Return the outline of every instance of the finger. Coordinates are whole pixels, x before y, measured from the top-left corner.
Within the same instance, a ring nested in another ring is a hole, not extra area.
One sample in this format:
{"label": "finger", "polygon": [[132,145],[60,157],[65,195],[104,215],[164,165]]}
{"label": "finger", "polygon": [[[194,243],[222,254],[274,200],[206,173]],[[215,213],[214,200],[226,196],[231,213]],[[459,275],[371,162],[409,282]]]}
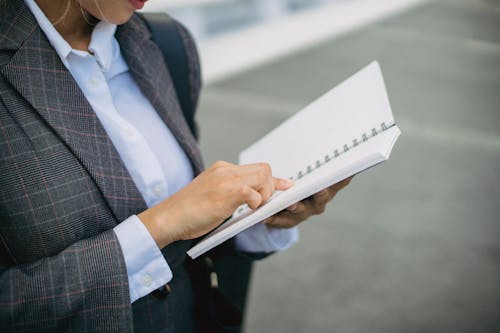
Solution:
{"label": "finger", "polygon": [[268,163],[254,163],[256,164],[251,164],[239,166],[237,168],[235,171],[236,175],[239,177],[241,182],[250,186],[255,189],[259,191],[267,184],[271,181],[272,176],[271,169]]}
{"label": "finger", "polygon": [[215,168],[221,168],[230,166],[234,166],[234,164],[224,161],[220,160],[218,161],[217,161],[210,167]]}
{"label": "finger", "polygon": [[294,182],[288,179],[284,179],[272,177],[272,169],[268,163],[257,163],[253,164],[249,164],[240,166],[238,171],[240,175],[244,177],[248,177],[249,185],[259,190],[269,181],[273,183],[273,190],[285,190],[293,186]]}
{"label": "finger", "polygon": [[289,212],[300,218],[305,219],[313,215],[317,215],[321,214],[325,211],[328,201],[324,201],[324,199],[320,200],[316,199],[315,200],[313,196],[298,203],[298,208],[293,211]]}
{"label": "finger", "polygon": [[287,229],[295,226],[304,221],[306,219],[302,219],[290,214],[286,214],[280,213],[265,221],[266,225],[270,227],[276,228]]}
{"label": "finger", "polygon": [[323,214],[326,209],[326,203],[328,202],[312,202],[310,205],[310,209],[309,213],[312,215],[318,215]]}
{"label": "finger", "polygon": [[307,208],[307,206],[306,202],[302,201],[300,202],[298,202],[288,207],[286,210],[287,211],[296,215],[300,215],[306,212]]}
{"label": "finger", "polygon": [[354,176],[350,176],[352,177],[347,178],[340,182],[332,186],[333,188],[334,186],[337,190],[338,191],[342,189],[348,185],[350,183]]}
{"label": "finger", "polygon": [[273,176],[273,181],[275,190],[283,191],[288,189],[294,185],[294,182],[291,180],[287,179],[275,178]]}
{"label": "finger", "polygon": [[263,198],[263,202],[267,202],[270,197],[274,194],[275,190],[285,190],[292,186],[293,186],[293,182],[291,180],[274,178],[275,177],[273,177],[268,185],[263,187],[259,192],[262,196]]}
{"label": "finger", "polygon": [[268,183],[263,185],[263,186],[259,191],[260,195],[261,193],[263,203],[267,202],[267,200],[271,197],[274,192],[274,187],[275,189],[274,183],[271,178]]}
{"label": "finger", "polygon": [[233,190],[235,194],[240,194],[228,199],[233,199],[235,205],[240,205],[243,203],[247,203],[251,209],[256,209],[270,198],[274,192],[275,184],[273,177],[271,175],[271,170],[269,164],[265,163],[259,163],[240,166],[235,165],[222,161],[218,161],[214,166],[216,172],[220,173],[224,177],[230,176],[228,184]]}
{"label": "finger", "polygon": [[342,181],[331,186],[326,189],[328,192],[328,197],[327,202],[333,199],[337,193],[347,186],[350,182],[352,180],[353,176],[350,177]]}
{"label": "finger", "polygon": [[271,174],[271,169],[268,163],[258,163],[256,164],[251,164],[242,166],[239,171],[241,184],[247,184],[249,185],[260,193],[262,197],[262,201],[265,202],[271,197],[276,190],[285,190],[293,186],[293,182],[291,180],[274,178]]}
{"label": "finger", "polygon": [[260,193],[251,187],[247,185],[244,185],[241,192],[242,198],[241,203],[246,203],[252,209],[257,209],[262,203],[262,197]]}
{"label": "finger", "polygon": [[329,189],[325,189],[318,192],[311,197],[312,200],[317,203],[324,203],[328,202],[331,198],[331,192]]}

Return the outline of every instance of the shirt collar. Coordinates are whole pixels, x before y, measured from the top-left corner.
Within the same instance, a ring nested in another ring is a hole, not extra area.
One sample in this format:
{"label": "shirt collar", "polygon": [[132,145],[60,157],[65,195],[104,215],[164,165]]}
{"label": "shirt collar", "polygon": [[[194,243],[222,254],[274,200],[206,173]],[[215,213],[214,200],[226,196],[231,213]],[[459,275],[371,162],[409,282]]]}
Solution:
{"label": "shirt collar", "polygon": [[[58,32],[34,0],[25,0],[26,5],[28,6],[38,23],[43,32],[45,33],[49,41],[61,59],[66,68],[70,69],[68,58],[70,54],[74,54],[78,56],[90,56],[88,52],[73,49],[70,45]],[[104,72],[108,71],[111,65],[113,56],[114,35],[118,26],[102,21],[100,21],[94,28],[92,34],[89,49],[93,54]]]}
{"label": "shirt collar", "polygon": [[93,53],[104,72],[106,72],[110,69],[113,57],[114,46],[116,45],[114,35],[118,26],[108,23],[104,21],[100,21],[95,27],[92,34],[91,41],[89,46],[89,50]]}

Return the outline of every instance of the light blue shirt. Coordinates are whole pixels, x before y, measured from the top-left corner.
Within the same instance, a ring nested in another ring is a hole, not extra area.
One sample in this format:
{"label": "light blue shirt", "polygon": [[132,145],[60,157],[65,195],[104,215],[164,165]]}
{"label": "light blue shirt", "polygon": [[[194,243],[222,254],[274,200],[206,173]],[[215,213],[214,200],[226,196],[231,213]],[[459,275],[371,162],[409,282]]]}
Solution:
{"label": "light blue shirt", "polygon": [[[118,42],[115,37],[116,25],[100,22],[94,27],[88,52],[73,49],[60,35],[37,5],[34,0],[25,0],[33,14],[63,63],[70,72],[86,97],[113,143],[148,207],[154,206],[187,185],[193,178],[193,171],[189,160],[173,135],[136,84],[122,55]],[[136,215],[132,215],[114,228],[124,256],[129,280],[131,303],[163,286],[173,278],[171,270],[152,237]],[[298,240],[298,228],[286,229],[268,229],[264,224],[258,224],[235,237],[238,250],[246,252],[271,252],[286,249]]]}

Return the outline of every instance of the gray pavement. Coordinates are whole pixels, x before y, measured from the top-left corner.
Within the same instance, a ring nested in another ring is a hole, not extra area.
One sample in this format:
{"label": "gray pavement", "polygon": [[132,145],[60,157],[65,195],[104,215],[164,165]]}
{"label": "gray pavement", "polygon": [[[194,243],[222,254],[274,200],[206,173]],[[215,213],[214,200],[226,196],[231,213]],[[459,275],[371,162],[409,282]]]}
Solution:
{"label": "gray pavement", "polygon": [[500,2],[492,0],[431,1],[410,11],[278,61],[205,88],[199,115],[202,132],[202,147],[208,163],[221,159],[236,161],[238,152],[324,92],[373,60],[378,59],[382,66],[395,116],[403,133],[389,162],[360,175],[331,203],[327,212],[301,225],[301,242],[289,250],[262,261],[255,266],[247,313],[246,332],[500,332]]}

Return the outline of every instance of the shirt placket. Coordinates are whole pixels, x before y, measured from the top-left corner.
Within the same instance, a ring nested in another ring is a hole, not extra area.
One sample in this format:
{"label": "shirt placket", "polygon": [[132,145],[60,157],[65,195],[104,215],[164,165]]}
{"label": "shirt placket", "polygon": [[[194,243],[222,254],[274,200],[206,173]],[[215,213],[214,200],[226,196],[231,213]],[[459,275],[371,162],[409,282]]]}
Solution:
{"label": "shirt placket", "polygon": [[161,167],[160,163],[142,134],[130,123],[122,117],[116,110],[106,78],[95,58],[89,54],[84,55],[78,54],[70,58],[71,71],[79,72],[75,76],[82,82],[78,82],[116,148],[132,178],[149,207],[163,200],[169,195],[168,184]]}

